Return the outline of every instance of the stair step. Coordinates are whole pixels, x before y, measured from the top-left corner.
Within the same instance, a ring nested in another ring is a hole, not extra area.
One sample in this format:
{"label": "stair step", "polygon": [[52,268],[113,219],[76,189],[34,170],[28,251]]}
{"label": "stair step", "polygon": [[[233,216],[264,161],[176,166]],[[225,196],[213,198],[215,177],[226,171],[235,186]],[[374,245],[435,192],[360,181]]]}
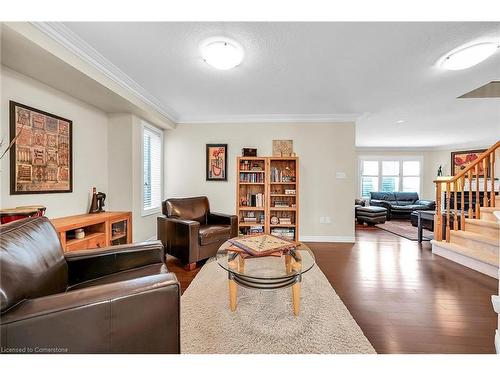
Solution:
{"label": "stair step", "polygon": [[492,254],[496,259],[498,265],[498,258],[500,247],[498,238],[492,238],[484,235],[466,231],[460,231],[451,230],[450,233],[450,242],[457,245],[464,247],[468,249],[472,252],[486,252]]}
{"label": "stair step", "polygon": [[451,243],[449,243],[442,241],[431,240],[432,250],[433,254],[440,256],[487,275],[494,278],[499,279],[500,273],[499,275],[498,257],[496,258],[487,252],[471,252],[468,248]]}
{"label": "stair step", "polygon": [[484,220],[475,219],[471,219],[465,218],[465,231],[484,235],[493,239],[498,239],[500,235],[500,223]]}
{"label": "stair step", "polygon": [[500,211],[500,206],[496,207],[481,207],[480,210],[480,217],[482,220],[495,221],[496,221],[496,218],[493,213],[495,211]]}

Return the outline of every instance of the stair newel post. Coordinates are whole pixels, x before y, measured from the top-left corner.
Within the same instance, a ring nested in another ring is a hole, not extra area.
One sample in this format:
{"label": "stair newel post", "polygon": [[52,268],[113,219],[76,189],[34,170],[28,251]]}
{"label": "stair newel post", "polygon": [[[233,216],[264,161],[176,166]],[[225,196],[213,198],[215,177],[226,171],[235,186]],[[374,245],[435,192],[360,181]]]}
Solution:
{"label": "stair newel post", "polygon": [[436,236],[436,240],[438,241],[442,241],[442,211],[441,207],[442,203],[441,198],[442,193],[441,182],[437,181],[436,182],[436,212],[434,220],[434,232]]}
{"label": "stair newel post", "polygon": [[495,185],[494,181],[495,177],[494,173],[495,161],[495,152],[493,152],[490,157],[490,206],[494,208],[496,204],[495,199]]}
{"label": "stair newel post", "polygon": [[473,200],[472,185],[473,175],[472,170],[471,168],[468,172],[469,189],[468,210],[468,216],[469,218],[473,218]]}
{"label": "stair newel post", "polygon": [[461,213],[460,228],[463,232],[465,229],[465,174],[460,180],[461,201]]}
{"label": "stair newel post", "polygon": [[488,181],[487,176],[488,178],[489,157],[485,157],[483,160],[483,187],[484,191],[483,202],[483,207],[489,207],[488,200]]}
{"label": "stair newel post", "polygon": [[479,168],[479,163],[475,165],[476,183],[476,191],[475,210],[475,218],[478,219],[480,218],[480,191]]}
{"label": "stair newel post", "polygon": [[450,181],[446,182],[446,204],[445,202],[446,208],[446,242],[450,242],[450,193]]}

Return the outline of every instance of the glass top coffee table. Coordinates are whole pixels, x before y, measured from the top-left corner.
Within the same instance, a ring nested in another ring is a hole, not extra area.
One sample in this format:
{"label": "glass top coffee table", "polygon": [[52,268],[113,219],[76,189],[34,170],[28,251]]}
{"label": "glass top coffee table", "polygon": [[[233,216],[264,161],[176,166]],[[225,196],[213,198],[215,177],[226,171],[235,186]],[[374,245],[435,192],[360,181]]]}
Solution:
{"label": "glass top coffee table", "polygon": [[299,315],[300,305],[300,284],[302,279],[302,275],[313,267],[315,263],[315,259],[311,250],[304,244],[298,243],[295,249],[279,256],[272,255],[257,257],[253,257],[246,253],[242,252],[231,251],[231,243],[225,242],[220,248],[216,254],[216,258],[219,265],[228,272],[230,301],[230,307],[231,311],[236,311],[237,289],[237,285],[244,287],[265,290],[269,290],[290,287],[292,288],[293,311],[295,315]]}

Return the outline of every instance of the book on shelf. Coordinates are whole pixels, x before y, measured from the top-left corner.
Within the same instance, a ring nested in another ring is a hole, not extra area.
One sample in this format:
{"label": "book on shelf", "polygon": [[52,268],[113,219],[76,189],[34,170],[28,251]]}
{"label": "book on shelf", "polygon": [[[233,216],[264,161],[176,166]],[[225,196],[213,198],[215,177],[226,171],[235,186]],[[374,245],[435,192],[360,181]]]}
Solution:
{"label": "book on shelf", "polygon": [[274,207],[277,208],[286,208],[290,207],[287,201],[280,201],[276,200],[275,202],[274,200]]}
{"label": "book on shelf", "polygon": [[243,220],[245,223],[254,222],[256,223],[257,222],[257,218],[253,217],[244,217]]}
{"label": "book on shelf", "polygon": [[292,218],[288,218],[282,217],[283,218],[279,218],[279,224],[290,225],[292,224],[291,219]]}
{"label": "book on shelf", "polygon": [[262,226],[251,226],[249,229],[249,233],[252,234],[260,233],[264,233],[264,227]]}
{"label": "book on shelf", "polygon": [[249,183],[264,183],[264,174],[262,173],[240,173],[240,182]]}
{"label": "book on shelf", "polygon": [[291,240],[293,240],[295,237],[295,229],[291,228],[274,228],[271,230],[271,234],[276,236],[285,238]]}
{"label": "book on shelf", "polygon": [[257,207],[261,208],[264,207],[264,203],[265,195],[264,193],[260,193],[254,194],[248,193],[246,196],[246,202],[248,207]]}

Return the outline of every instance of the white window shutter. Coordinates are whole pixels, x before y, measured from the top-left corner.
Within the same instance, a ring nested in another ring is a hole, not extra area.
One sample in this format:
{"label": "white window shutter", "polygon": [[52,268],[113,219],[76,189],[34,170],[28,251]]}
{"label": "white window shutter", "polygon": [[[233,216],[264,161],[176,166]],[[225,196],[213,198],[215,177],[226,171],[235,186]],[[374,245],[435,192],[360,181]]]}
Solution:
{"label": "white window shutter", "polygon": [[144,213],[158,210],[161,206],[162,178],[162,133],[160,130],[156,129],[151,126],[145,125],[143,128],[143,172],[143,209]]}

